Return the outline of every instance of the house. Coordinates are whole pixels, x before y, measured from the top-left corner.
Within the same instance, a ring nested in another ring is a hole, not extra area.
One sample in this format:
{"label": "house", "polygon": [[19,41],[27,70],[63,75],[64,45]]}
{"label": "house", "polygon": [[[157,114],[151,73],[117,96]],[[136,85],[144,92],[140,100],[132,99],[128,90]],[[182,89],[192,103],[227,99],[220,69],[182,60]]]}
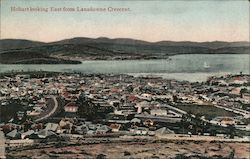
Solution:
{"label": "house", "polygon": [[131,132],[136,135],[147,135],[148,133],[148,128],[142,127],[137,127],[133,129],[130,129],[130,133]]}
{"label": "house", "polygon": [[141,99],[134,95],[130,95],[126,97],[128,102],[134,103],[141,100]]}
{"label": "house", "polygon": [[108,126],[104,125],[99,127],[98,127],[96,131],[96,134],[105,134],[111,130]]}
{"label": "house", "polygon": [[64,108],[65,112],[74,113],[76,113],[77,112],[79,107],[75,104],[77,103],[71,102],[69,103],[64,106]]}
{"label": "house", "polygon": [[238,121],[231,117],[217,117],[213,119],[210,121],[212,124],[222,125],[223,126],[231,125],[235,125],[237,122]]}
{"label": "house", "polygon": [[24,139],[34,134],[35,133],[34,130],[29,130],[21,134],[21,139]]}
{"label": "house", "polygon": [[175,134],[173,133],[175,132],[165,127],[163,127],[161,128],[156,130],[155,133],[157,135],[171,134]]}
{"label": "house", "polygon": [[142,93],[144,94],[141,94],[140,98],[146,100],[152,100],[152,95],[147,93]]}
{"label": "house", "polygon": [[158,116],[166,116],[168,114],[167,111],[168,110],[162,109],[151,109],[150,112],[151,115]]}
{"label": "house", "polygon": [[76,132],[79,134],[85,134],[89,131],[89,127],[88,129],[87,125],[83,124],[84,125],[76,126],[75,131]]}
{"label": "house", "polygon": [[54,136],[57,136],[55,133],[49,130],[45,129],[41,130],[37,133],[37,134],[39,138],[46,138]]}
{"label": "house", "polygon": [[88,128],[92,130],[96,130],[98,128],[97,125],[90,123],[89,125],[88,123]]}
{"label": "house", "polygon": [[143,123],[144,125],[149,127],[154,125],[154,121],[150,119],[146,119]]}
{"label": "house", "polygon": [[250,93],[243,93],[242,96],[243,99],[249,102],[246,103],[250,103]]}
{"label": "house", "polygon": [[143,102],[137,103],[135,107],[137,108],[137,113],[139,114],[143,112],[143,109],[148,108],[149,108],[151,104],[150,103],[146,101],[141,101]]}
{"label": "house", "polygon": [[112,132],[119,132],[121,125],[122,124],[111,124],[109,127],[111,128]]}
{"label": "house", "polygon": [[41,123],[36,123],[38,124],[35,123],[31,125],[31,128],[35,131],[37,132],[38,131],[42,129],[43,129],[44,125]]}
{"label": "house", "polygon": [[45,129],[47,130],[56,131],[58,127],[58,124],[54,123],[48,123],[44,126],[46,126]]}
{"label": "house", "polygon": [[6,137],[13,139],[18,138],[22,137],[21,136],[21,134],[16,130],[18,129],[15,129],[10,132],[6,134]]}
{"label": "house", "polygon": [[63,119],[59,122],[58,130],[57,128],[57,133],[71,133],[73,125],[72,121]]}
{"label": "house", "polygon": [[133,118],[131,121],[131,123],[141,123],[141,120],[137,118]]}
{"label": "house", "polygon": [[220,123],[224,125],[232,125],[236,124],[236,122],[233,118],[229,117],[225,117],[221,119]]}
{"label": "house", "polygon": [[91,130],[89,130],[89,132],[88,130],[86,134],[89,135],[94,135],[95,133],[95,131]]}
{"label": "house", "polygon": [[241,88],[239,87],[235,87],[234,89],[233,87],[230,93],[236,95],[240,95],[241,92]]}

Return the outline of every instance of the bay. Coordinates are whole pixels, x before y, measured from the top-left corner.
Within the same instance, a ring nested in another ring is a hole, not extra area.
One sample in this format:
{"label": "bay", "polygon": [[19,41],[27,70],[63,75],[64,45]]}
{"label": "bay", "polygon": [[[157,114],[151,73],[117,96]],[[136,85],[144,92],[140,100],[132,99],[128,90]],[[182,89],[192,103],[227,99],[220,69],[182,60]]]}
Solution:
{"label": "bay", "polygon": [[74,72],[74,71],[86,73],[100,73],[129,74],[137,76],[140,75],[152,75],[161,76],[165,78],[170,78],[179,80],[198,81],[205,81],[207,77],[215,75],[236,74],[242,73],[249,74],[249,62],[250,54],[215,54],[211,55],[205,54],[189,54],[187,55],[181,55],[171,56],[170,59],[152,60],[120,60],[104,61],[100,60],[90,61],[82,61],[82,64],[57,64],[59,65],[45,64],[34,65],[28,64],[29,65],[21,64],[22,65],[16,64],[7,65],[5,64],[0,64],[0,72],[21,71],[39,71],[41,70],[46,71],[69,72]]}

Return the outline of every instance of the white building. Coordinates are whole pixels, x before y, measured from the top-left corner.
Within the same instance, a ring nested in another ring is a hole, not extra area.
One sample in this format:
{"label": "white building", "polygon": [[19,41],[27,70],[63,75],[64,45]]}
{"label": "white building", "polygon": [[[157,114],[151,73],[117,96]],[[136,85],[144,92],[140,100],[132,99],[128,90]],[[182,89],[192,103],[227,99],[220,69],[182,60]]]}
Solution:
{"label": "white building", "polygon": [[160,116],[165,116],[169,113],[166,112],[168,111],[164,109],[154,109],[150,110],[150,112],[151,115]]}

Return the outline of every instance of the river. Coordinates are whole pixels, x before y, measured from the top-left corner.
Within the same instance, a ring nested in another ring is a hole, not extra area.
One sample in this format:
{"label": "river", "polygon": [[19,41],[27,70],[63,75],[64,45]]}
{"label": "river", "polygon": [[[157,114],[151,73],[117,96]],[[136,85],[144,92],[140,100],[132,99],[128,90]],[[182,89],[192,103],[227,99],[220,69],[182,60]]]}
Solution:
{"label": "river", "polygon": [[27,65],[23,64],[19,65],[12,65],[0,64],[0,72],[21,71],[37,71],[41,70],[46,71],[52,71],[67,72],[76,71],[86,73],[125,73],[135,75],[154,75],[161,76],[165,78],[171,78],[179,80],[198,81],[203,81],[207,79],[207,77],[215,75],[234,74],[238,74],[241,72],[249,74],[249,68],[250,54],[215,54],[211,55],[205,54],[190,54],[188,55],[181,55],[171,56],[170,59],[154,60],[126,60],[104,61],[99,60],[97,61],[82,61],[82,64],[62,64],[54,65],[50,64],[34,65]]}

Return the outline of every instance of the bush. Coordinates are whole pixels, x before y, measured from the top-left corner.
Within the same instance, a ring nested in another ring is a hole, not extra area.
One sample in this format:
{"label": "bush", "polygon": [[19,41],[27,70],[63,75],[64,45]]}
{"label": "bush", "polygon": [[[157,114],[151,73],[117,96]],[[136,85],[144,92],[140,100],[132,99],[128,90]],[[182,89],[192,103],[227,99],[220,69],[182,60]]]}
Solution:
{"label": "bush", "polygon": [[126,151],[124,151],[124,156],[130,156],[132,154],[130,152]]}
{"label": "bush", "polygon": [[97,159],[106,159],[106,155],[102,154],[98,154],[96,158]]}

